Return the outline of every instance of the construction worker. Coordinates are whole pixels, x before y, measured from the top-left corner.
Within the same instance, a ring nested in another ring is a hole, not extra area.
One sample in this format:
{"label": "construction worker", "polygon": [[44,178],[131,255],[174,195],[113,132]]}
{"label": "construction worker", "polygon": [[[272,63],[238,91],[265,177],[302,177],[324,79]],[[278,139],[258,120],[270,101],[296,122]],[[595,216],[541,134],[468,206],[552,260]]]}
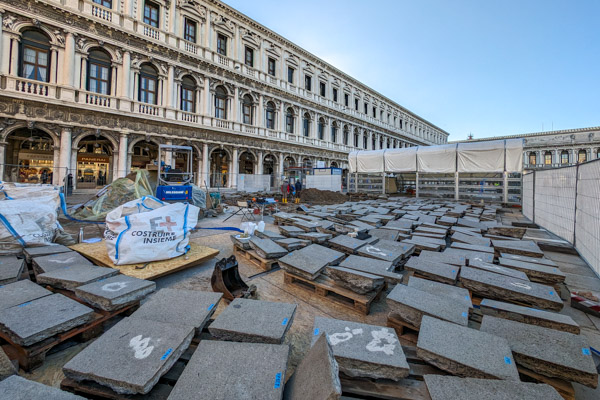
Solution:
{"label": "construction worker", "polygon": [[302,188],[302,186],[301,179],[297,179],[295,183],[296,200],[296,204],[300,202],[300,196]]}

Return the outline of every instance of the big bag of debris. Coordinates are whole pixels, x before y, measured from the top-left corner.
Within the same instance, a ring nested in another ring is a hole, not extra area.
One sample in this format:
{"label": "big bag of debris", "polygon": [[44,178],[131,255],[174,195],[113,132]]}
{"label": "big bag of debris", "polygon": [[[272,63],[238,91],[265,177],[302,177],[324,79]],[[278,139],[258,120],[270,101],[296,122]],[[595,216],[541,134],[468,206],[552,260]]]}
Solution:
{"label": "big bag of debris", "polygon": [[8,199],[0,201],[0,254],[13,254],[20,253],[23,247],[31,247],[49,245],[52,243],[55,233],[58,228],[57,221],[57,209],[54,196],[43,196],[29,199]]}
{"label": "big bag of debris", "polygon": [[56,208],[60,207],[60,187],[47,184],[32,184],[18,183],[0,182],[0,199],[5,200],[30,199],[42,197],[47,198],[52,198],[52,200],[55,204]]}
{"label": "big bag of debris", "polygon": [[171,204],[165,203],[152,196],[145,196],[141,198],[125,203],[106,215],[106,229],[104,233],[109,257],[117,265],[141,263],[169,259],[185,254],[189,249],[189,238],[191,230],[196,226],[198,220],[199,208],[186,203],[177,203]]}

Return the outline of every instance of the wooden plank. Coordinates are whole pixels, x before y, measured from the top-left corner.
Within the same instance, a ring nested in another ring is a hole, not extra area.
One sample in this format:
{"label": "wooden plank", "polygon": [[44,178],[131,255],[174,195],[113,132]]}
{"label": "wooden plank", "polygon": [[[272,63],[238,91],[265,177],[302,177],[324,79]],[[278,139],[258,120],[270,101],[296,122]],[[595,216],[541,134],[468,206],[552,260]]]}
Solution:
{"label": "wooden plank", "polygon": [[368,397],[369,398],[397,400],[397,399],[412,400],[430,400],[431,398],[427,389],[424,381],[412,379],[402,379],[397,382],[389,380],[362,380],[343,377],[339,380],[341,380],[343,394],[350,394]]}
{"label": "wooden plank", "polygon": [[245,258],[256,266],[266,271],[269,271],[275,267],[273,266],[278,264],[278,259],[265,259],[261,257],[253,250],[245,250],[237,246],[234,246],[234,254],[237,256],[243,257]]}
{"label": "wooden plank", "polygon": [[153,280],[187,268],[193,267],[213,258],[219,254],[219,250],[204,246],[200,244],[203,240],[202,238],[190,239],[190,249],[187,254],[172,259],[145,263],[122,265],[118,266],[114,264],[108,255],[107,248],[104,240],[96,243],[82,243],[70,246],[70,248],[76,251],[97,265],[117,269],[123,274],[140,279]]}

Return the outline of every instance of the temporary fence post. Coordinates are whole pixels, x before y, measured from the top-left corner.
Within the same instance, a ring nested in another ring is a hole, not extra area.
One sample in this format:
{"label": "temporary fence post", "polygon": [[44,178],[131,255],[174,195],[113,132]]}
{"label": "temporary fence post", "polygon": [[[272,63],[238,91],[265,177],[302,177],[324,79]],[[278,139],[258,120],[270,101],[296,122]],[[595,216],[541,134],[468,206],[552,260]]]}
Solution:
{"label": "temporary fence post", "polygon": [[358,191],[358,175],[359,177],[358,171],[356,174],[355,172],[354,192],[357,193]]}
{"label": "temporary fence post", "polygon": [[577,206],[578,192],[579,170],[580,165],[578,163],[576,166],[575,188],[575,192],[574,211],[573,234],[573,242],[572,244],[575,249],[576,247],[576,230],[577,222],[576,224],[577,218]]}
{"label": "temporary fence post", "polygon": [[503,176],[503,203],[506,204],[508,203],[508,172],[504,171]]}
{"label": "temporary fence post", "polygon": [[532,215],[533,221],[535,224],[535,218],[536,210],[535,201],[536,181],[536,172],[534,169],[533,174],[533,179],[532,198]]}
{"label": "temporary fence post", "polygon": [[455,172],[455,200],[458,201],[459,199],[459,172]]}
{"label": "temporary fence post", "polygon": [[382,175],[382,193],[384,194],[386,193],[386,189],[385,187],[386,183],[386,179],[385,172],[383,172]]}
{"label": "temporary fence post", "polygon": [[417,170],[416,174],[415,183],[415,188],[416,198],[419,198],[419,173]]}

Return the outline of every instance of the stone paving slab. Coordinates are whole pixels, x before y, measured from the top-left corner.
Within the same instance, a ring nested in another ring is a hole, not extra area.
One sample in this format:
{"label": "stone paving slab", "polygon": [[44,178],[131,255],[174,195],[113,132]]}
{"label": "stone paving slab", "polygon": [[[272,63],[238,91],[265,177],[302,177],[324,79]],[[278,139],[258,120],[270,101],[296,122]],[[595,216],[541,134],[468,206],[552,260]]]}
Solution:
{"label": "stone paving slab", "polygon": [[345,257],[344,253],[316,244],[313,244],[302,249],[293,252],[279,259],[279,265],[285,270],[289,272],[311,280],[316,278],[326,266],[336,264]]}
{"label": "stone paving slab", "polygon": [[388,229],[374,228],[376,229],[370,229],[369,234],[380,239],[388,240],[393,241],[397,241],[399,237],[399,231],[392,230]]}
{"label": "stone paving slab", "polygon": [[94,310],[78,302],[60,294],[53,294],[20,304],[0,311],[0,329],[11,338],[14,343],[23,346],[29,346],[88,322],[94,317]]}
{"label": "stone paving slab", "polygon": [[401,243],[415,246],[416,249],[421,250],[436,251],[440,251],[442,247],[441,244],[437,244],[426,240],[424,240],[428,238],[413,235],[410,239],[405,239],[401,241]]}
{"label": "stone paving slab", "polygon": [[287,331],[292,323],[297,305],[285,303],[236,298],[215,319],[208,329],[215,338],[228,341],[281,344]]}
{"label": "stone paving slab", "polygon": [[52,245],[36,247],[27,247],[23,249],[23,253],[27,262],[30,263],[32,259],[36,257],[49,255],[61,253],[71,252],[72,250],[65,246],[56,244],[52,244]]}
{"label": "stone paving slab", "polygon": [[494,248],[490,247],[475,245],[468,244],[459,242],[453,242],[451,245],[452,249],[453,248],[478,252],[494,254]]}
{"label": "stone paving slab", "polygon": [[532,263],[500,257],[498,263],[502,266],[514,269],[524,273],[533,281],[552,284],[559,283],[564,283],[566,276],[558,267],[553,267]]}
{"label": "stone paving slab", "polygon": [[494,264],[478,261],[473,261],[469,262],[469,267],[483,270],[508,276],[526,281],[530,281],[528,277],[525,273],[515,269],[508,268]]}
{"label": "stone paving slab", "polygon": [[500,253],[500,257],[506,259],[510,259],[520,261],[545,265],[552,267],[559,267],[553,260],[546,258],[529,257],[521,255],[512,254],[506,253]]}
{"label": "stone paving slab", "polygon": [[290,222],[292,225],[299,228],[305,232],[315,232],[317,227],[319,224],[315,222],[311,221],[307,221],[302,219],[297,218],[293,218]]}
{"label": "stone paving slab", "polygon": [[493,240],[492,244],[496,251],[500,253],[504,252],[505,253],[521,255],[532,257],[542,258],[545,254],[543,252],[534,241],[528,240],[522,240],[518,241],[510,240]]}
{"label": "stone paving slab", "polygon": [[298,235],[305,232],[305,231],[295,226],[289,226],[285,225],[287,226],[279,226],[279,229],[282,235],[286,237],[290,237],[293,238],[298,237]]}
{"label": "stone paving slab", "polygon": [[282,239],[278,239],[274,240],[277,244],[283,247],[289,251],[292,251],[300,249],[305,247],[309,245],[311,242],[307,240],[304,240],[296,238],[286,238]]}
{"label": "stone paving slab", "polygon": [[154,294],[135,312],[130,317],[157,321],[174,325],[189,326],[196,328],[196,332],[200,333],[205,325],[213,314],[218,304],[222,297],[222,293],[206,292],[192,290],[172,289],[164,288]]}
{"label": "stone paving slab", "polygon": [[118,275],[112,277],[75,288],[75,292],[76,296],[91,305],[106,311],[112,311],[134,303],[144,298],[156,289],[156,284],[153,282],[123,275]]}
{"label": "stone paving slab", "polygon": [[300,239],[307,240],[313,243],[320,244],[322,244],[326,242],[331,239],[333,235],[329,233],[315,232],[307,232],[298,235],[299,240]]}
{"label": "stone paving slab", "polygon": [[77,266],[59,268],[37,276],[37,283],[45,285],[49,285],[56,288],[62,289],[73,290],[77,287],[84,285],[114,276],[118,274],[119,270],[115,269],[95,266],[85,266],[75,265]]}
{"label": "stone paving slab", "polygon": [[342,393],[341,383],[339,377],[339,367],[336,361],[330,344],[325,334],[320,334],[314,345],[308,351],[286,384],[283,398],[286,400],[335,400],[340,398]]}
{"label": "stone paving slab", "polygon": [[283,235],[277,232],[269,230],[264,230],[263,232],[255,231],[255,235],[260,238],[265,239],[269,239],[274,240],[283,239],[284,237]]}
{"label": "stone paving slab", "polygon": [[474,261],[480,261],[489,263],[493,263],[494,258],[493,254],[464,250],[453,248],[447,248],[441,253],[445,255],[458,256],[462,256],[466,258],[467,262]]}
{"label": "stone paving slab", "polygon": [[249,242],[249,237],[243,239],[241,238],[241,234],[233,234],[229,236],[233,244],[244,250],[250,250],[252,249]]}
{"label": "stone paving slab", "polygon": [[411,276],[408,281],[408,286],[441,297],[452,299],[454,301],[462,303],[470,309],[473,308],[472,302],[469,293],[467,289],[434,281],[413,276]]}
{"label": "stone paving slab", "polygon": [[456,254],[451,254],[447,252],[436,252],[432,251],[422,250],[419,255],[419,258],[422,258],[428,260],[459,266],[465,266],[467,261],[466,255]]}
{"label": "stone paving slab", "polygon": [[271,259],[283,257],[283,256],[288,254],[288,251],[270,239],[263,239],[256,237],[252,237],[249,242],[250,246],[254,249],[259,256],[265,259]]}
{"label": "stone paving slab", "polygon": [[63,372],[69,378],[77,381],[90,380],[110,388],[116,392],[123,394],[148,393],[157,382],[161,376],[167,372],[189,346],[194,335],[194,328],[135,318],[125,318],[93,342],[63,366]]}
{"label": "stone paving slab", "polygon": [[341,251],[348,254],[356,254],[358,249],[365,245],[364,241],[351,237],[347,235],[340,235],[330,240],[329,239],[328,243],[330,247],[336,250]]}
{"label": "stone paving slab", "polygon": [[426,315],[438,318],[464,326],[468,325],[469,308],[463,300],[457,301],[448,297],[440,296],[423,291],[411,286],[399,284],[388,294],[386,301],[391,313],[394,317],[404,321],[419,330],[423,316]]}
{"label": "stone paving slab", "polygon": [[0,285],[3,285],[15,282],[17,282],[20,278],[24,268],[25,262],[23,259],[19,259],[14,256],[0,256]]}
{"label": "stone paving slab", "polygon": [[455,232],[451,237],[451,242],[461,242],[467,244],[481,246],[490,246],[491,242],[490,238],[486,238],[478,236],[467,235],[463,233],[459,232]]}
{"label": "stone paving slab", "polygon": [[533,282],[525,281],[507,276],[468,267],[463,267],[461,271],[459,279],[463,286],[482,297],[495,299],[503,301],[512,301],[529,305],[535,307],[555,311],[560,311],[563,307],[563,303],[556,290],[552,287]]}
{"label": "stone paving slab", "polygon": [[432,400],[452,400],[456,399],[467,400],[564,400],[552,386],[545,384],[541,384],[490,379],[463,378],[450,376],[434,375],[425,375],[424,378],[427,388]]}
{"label": "stone paving slab", "polygon": [[280,345],[256,343],[243,343],[202,340],[169,396],[167,400],[214,399],[232,399],[281,400],[285,383],[289,349],[288,345]]}
{"label": "stone paving slab", "polygon": [[0,310],[6,309],[18,305],[52,294],[52,292],[28,280],[22,280],[17,282],[11,283],[0,287]]}
{"label": "stone paving slab", "polygon": [[455,283],[461,268],[454,265],[441,263],[425,260],[421,260],[420,257],[411,257],[404,266],[404,269],[420,275],[426,278],[443,283],[454,285]]}
{"label": "stone paving slab", "polygon": [[92,263],[80,254],[74,251],[36,257],[31,261],[36,274],[40,274],[68,266],[72,267],[75,266],[92,266]]}
{"label": "stone paving slab", "polygon": [[466,377],[519,381],[519,375],[507,340],[494,335],[427,316],[423,316],[417,346],[417,355],[428,363],[457,376]]}
{"label": "stone paving slab", "polygon": [[360,294],[365,294],[378,288],[384,284],[384,277],[347,268],[331,266],[326,269],[328,276],[332,278],[336,283],[336,284]]}
{"label": "stone paving slab", "polygon": [[517,363],[539,374],[576,382],[594,388],[598,386],[598,373],[592,357],[590,348],[585,336],[577,335],[552,329],[485,315],[482,321],[480,330],[506,339],[509,343]]}
{"label": "stone paving slab", "polygon": [[351,255],[341,262],[339,266],[383,277],[387,282],[396,283],[401,283],[404,275],[394,272],[395,267],[391,262],[379,260],[373,258]]}
{"label": "stone paving slab", "polygon": [[321,317],[315,317],[312,342],[313,346],[321,334],[326,334],[332,347],[335,358],[339,365],[340,371],[351,377],[366,377],[370,378],[399,380],[409,375],[409,367],[395,331],[391,328]]}
{"label": "stone paving slab", "polygon": [[0,382],[0,398],[8,400],[86,400],[84,398],[62,390],[15,375]]}
{"label": "stone paving slab", "polygon": [[483,299],[480,304],[480,309],[483,314],[529,324],[576,334],[580,334],[580,327],[570,316],[559,313],[551,312],[542,310],[489,299]]}
{"label": "stone paving slab", "polygon": [[357,254],[366,257],[368,257],[380,260],[392,262],[392,264],[396,265],[403,259],[414,252],[415,245],[409,244],[403,244],[399,242],[391,242],[395,244],[390,245],[390,242],[380,240],[376,243],[366,245],[358,249]]}

